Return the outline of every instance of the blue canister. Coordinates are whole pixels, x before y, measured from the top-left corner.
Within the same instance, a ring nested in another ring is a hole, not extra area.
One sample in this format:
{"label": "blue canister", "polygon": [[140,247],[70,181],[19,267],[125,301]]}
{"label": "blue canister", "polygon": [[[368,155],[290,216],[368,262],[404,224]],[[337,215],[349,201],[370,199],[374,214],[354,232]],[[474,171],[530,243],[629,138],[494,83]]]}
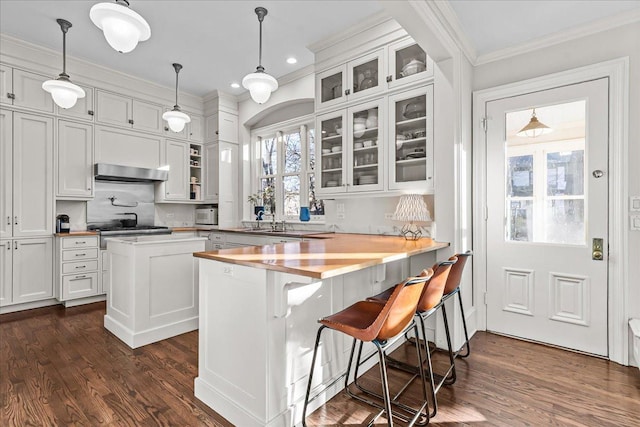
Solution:
{"label": "blue canister", "polygon": [[299,217],[300,221],[302,221],[306,222],[310,220],[310,215],[309,208],[307,207],[301,207],[300,209],[300,213]]}

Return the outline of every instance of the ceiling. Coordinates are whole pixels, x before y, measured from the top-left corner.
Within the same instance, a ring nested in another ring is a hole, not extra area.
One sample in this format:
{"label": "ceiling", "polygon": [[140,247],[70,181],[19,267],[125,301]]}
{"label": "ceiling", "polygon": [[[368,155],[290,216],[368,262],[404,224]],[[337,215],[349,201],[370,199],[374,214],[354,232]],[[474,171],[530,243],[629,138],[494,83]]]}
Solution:
{"label": "ceiling", "polygon": [[[381,2],[364,0],[232,1],[172,1],[130,0],[131,8],[143,16],[151,26],[151,38],[128,54],[119,54],[107,44],[101,32],[89,19],[89,9],[99,0],[79,1],[0,0],[0,32],[56,50],[61,50],[62,35],[55,19],[65,18],[74,24],[67,36],[67,54],[173,88],[175,76],[171,63],[179,61],[184,67],[180,74],[180,90],[201,96],[217,89],[234,94],[241,94],[245,90],[230,88],[231,82],[238,82],[258,65],[258,20],[253,10],[257,6],[266,7],[269,11],[263,23],[263,64],[267,72],[278,78],[313,63],[313,54],[306,47],[335,33],[343,31],[382,10]],[[450,0],[450,4],[465,34],[479,55],[510,47],[605,17],[640,8],[640,0],[608,1],[522,0],[518,1]],[[299,61],[293,65],[285,63],[291,55]],[[73,69],[69,73],[73,80]]]}

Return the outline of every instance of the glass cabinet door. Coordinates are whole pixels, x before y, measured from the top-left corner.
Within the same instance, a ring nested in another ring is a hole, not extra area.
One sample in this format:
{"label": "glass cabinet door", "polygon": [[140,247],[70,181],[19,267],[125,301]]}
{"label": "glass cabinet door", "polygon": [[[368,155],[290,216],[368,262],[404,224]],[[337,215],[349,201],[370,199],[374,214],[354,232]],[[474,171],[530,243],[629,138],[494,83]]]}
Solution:
{"label": "glass cabinet door", "polygon": [[392,128],[390,133],[389,154],[389,189],[423,189],[427,192],[432,192],[434,188],[433,169],[433,84],[425,87],[405,92],[389,97],[389,104]]}
{"label": "glass cabinet door", "polygon": [[384,82],[383,54],[384,52],[382,49],[349,62],[348,64],[349,82],[348,99],[354,99],[371,94],[376,92],[380,92],[383,88],[382,82]]}
{"label": "glass cabinet door", "polygon": [[349,168],[347,186],[347,191],[374,191],[383,189],[383,170],[382,166],[384,162],[382,149],[383,141],[381,137],[384,121],[382,100],[377,100],[350,108],[348,113],[350,133],[348,138],[349,154]]}
{"label": "glass cabinet door", "polygon": [[345,102],[346,98],[345,90],[347,89],[346,79],[347,80],[346,64],[326,70],[323,72],[316,74],[316,109],[322,109]]}
{"label": "glass cabinet door", "polygon": [[318,116],[316,126],[316,155],[320,179],[317,190],[318,194],[329,194],[342,192],[346,191],[345,176],[346,154],[344,148],[344,143],[346,131],[346,112],[336,112]]}
{"label": "glass cabinet door", "polygon": [[413,82],[433,75],[433,63],[424,50],[412,39],[408,39],[396,43],[389,46],[388,59],[389,57],[389,66],[387,79],[389,88],[391,88]]}

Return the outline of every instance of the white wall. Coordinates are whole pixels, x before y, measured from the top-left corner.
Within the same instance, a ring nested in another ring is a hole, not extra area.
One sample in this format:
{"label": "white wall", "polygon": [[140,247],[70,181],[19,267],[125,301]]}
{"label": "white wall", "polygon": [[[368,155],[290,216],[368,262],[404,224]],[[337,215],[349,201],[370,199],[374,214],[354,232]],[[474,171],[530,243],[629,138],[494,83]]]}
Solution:
{"label": "white wall", "polygon": [[[632,24],[566,42],[517,56],[475,67],[474,74],[473,91],[515,82],[622,57],[629,57],[630,70],[629,79],[629,121],[628,138],[629,144],[627,156],[628,162],[628,189],[631,196],[640,196],[640,112],[640,23]],[[628,268],[629,292],[627,302],[630,317],[640,318],[640,244],[640,231],[628,231],[629,246],[626,260]],[[629,222],[627,218],[624,225],[628,227]],[[634,359],[630,351],[630,363]]]}

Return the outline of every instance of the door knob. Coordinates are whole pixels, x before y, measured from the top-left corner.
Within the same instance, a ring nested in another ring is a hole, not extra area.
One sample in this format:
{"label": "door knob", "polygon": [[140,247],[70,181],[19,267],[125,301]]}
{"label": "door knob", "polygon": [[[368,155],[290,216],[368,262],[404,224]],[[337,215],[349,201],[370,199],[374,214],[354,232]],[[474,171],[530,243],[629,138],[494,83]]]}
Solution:
{"label": "door knob", "polygon": [[595,260],[602,261],[603,259],[603,239],[601,238],[594,238],[592,241],[592,259]]}
{"label": "door knob", "polygon": [[594,170],[592,173],[592,175],[596,178],[601,178],[604,174],[605,173],[601,170]]}

